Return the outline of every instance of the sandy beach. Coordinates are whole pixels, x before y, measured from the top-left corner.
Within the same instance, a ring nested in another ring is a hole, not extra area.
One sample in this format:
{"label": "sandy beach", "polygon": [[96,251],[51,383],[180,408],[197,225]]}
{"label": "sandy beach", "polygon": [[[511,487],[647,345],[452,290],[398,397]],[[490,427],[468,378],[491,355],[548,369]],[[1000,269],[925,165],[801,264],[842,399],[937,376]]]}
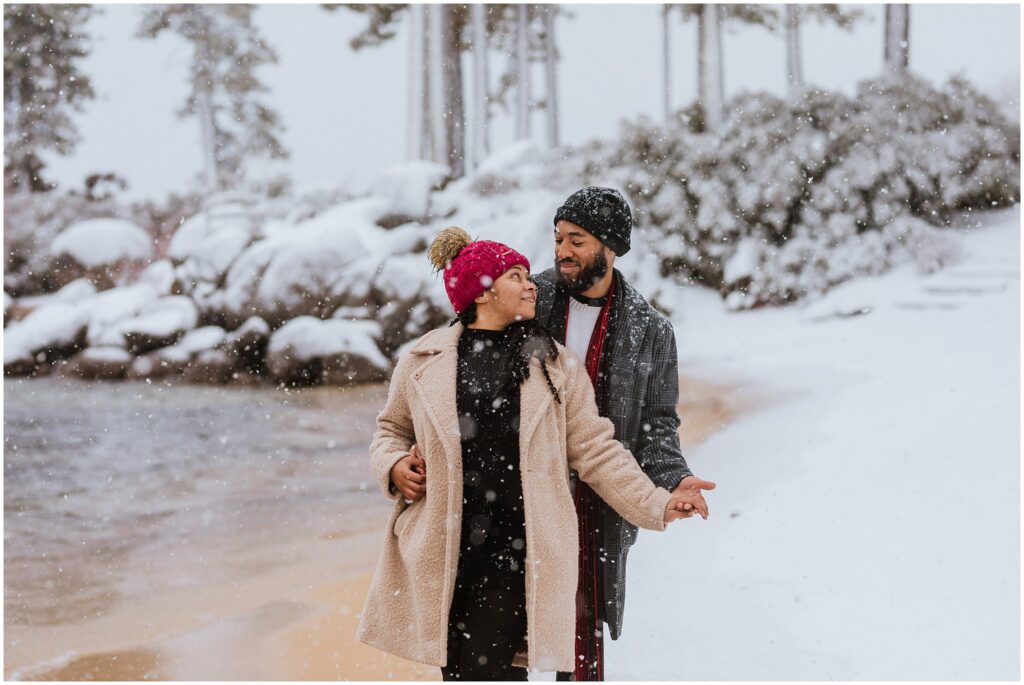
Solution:
{"label": "sandy beach", "polygon": [[[355,629],[375,564],[385,519],[377,511],[361,530],[346,529],[324,534],[302,546],[303,557],[227,581],[169,590],[157,589],[89,620],[53,625],[7,625],[5,668],[6,679],[47,680],[440,680],[438,669],[387,655],[355,641]],[[759,402],[739,388],[683,377],[680,388],[681,439],[685,448],[699,443]],[[260,551],[273,558],[273,545]]]}

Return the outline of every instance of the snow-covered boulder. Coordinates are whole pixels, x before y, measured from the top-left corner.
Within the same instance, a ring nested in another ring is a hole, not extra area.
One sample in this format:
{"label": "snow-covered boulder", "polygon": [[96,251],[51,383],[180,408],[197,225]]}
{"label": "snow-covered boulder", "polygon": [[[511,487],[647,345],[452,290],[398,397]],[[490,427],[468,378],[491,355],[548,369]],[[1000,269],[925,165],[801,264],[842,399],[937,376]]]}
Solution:
{"label": "snow-covered boulder", "polygon": [[81,302],[81,306],[89,313],[88,343],[90,347],[107,346],[126,347],[123,326],[127,325],[136,317],[146,312],[159,297],[159,292],[150,283],[138,283],[132,285],[104,290]]}
{"label": "snow-covered boulder", "polygon": [[229,357],[233,367],[237,370],[259,375],[265,371],[265,356],[267,344],[271,333],[269,325],[259,317],[253,316],[248,319],[239,328],[226,334],[222,347]]}
{"label": "snow-covered boulder", "polygon": [[[175,344],[158,348],[145,356],[149,360],[134,365],[133,374],[151,378],[174,374],[184,374],[187,381],[194,382],[227,382],[221,379],[226,375],[230,376],[231,360],[217,347],[225,342],[226,334],[223,328],[210,325],[188,331]],[[201,364],[199,370],[194,369],[197,359],[209,352],[217,352],[213,357],[204,357],[209,363]]]}
{"label": "snow-covered boulder", "polygon": [[34,309],[52,303],[62,303],[71,304],[83,301],[97,294],[97,287],[88,278],[78,278],[68,283],[54,293],[24,297],[19,300],[20,305],[29,309]]}
{"label": "snow-covered boulder", "polygon": [[10,324],[4,331],[4,372],[9,375],[24,375],[34,373],[41,364],[49,364],[56,360],[67,358],[84,347],[89,317],[88,311],[76,305],[55,303],[34,310],[23,320]]}
{"label": "snow-covered boulder", "polygon": [[49,248],[51,258],[49,269],[53,272],[52,283],[63,284],[84,276],[102,288],[112,287],[119,279],[121,270],[134,265],[142,264],[151,259],[153,252],[152,239],[142,228],[126,220],[110,218],[84,220],[73,224],[56,236]]}
{"label": "snow-covered boulder", "polygon": [[374,321],[356,321],[322,320],[308,315],[290,321],[272,334],[267,349],[267,367],[273,377],[280,382],[295,384],[310,384],[323,383],[340,385],[381,380],[386,377],[390,364],[375,342],[381,335],[380,325]]}
{"label": "snow-covered boulder", "polygon": [[358,306],[366,303],[371,292],[373,278],[382,260],[390,256],[394,240],[388,231],[374,224],[382,206],[379,199],[370,197],[347,203],[257,242],[245,250],[232,265],[226,276],[223,299],[224,316],[229,326],[237,326],[255,312],[274,327],[302,315],[326,317],[340,306]]}
{"label": "snow-covered boulder", "polygon": [[387,168],[377,175],[373,183],[373,193],[383,201],[377,223],[385,227],[390,227],[414,220],[425,220],[430,213],[431,193],[439,187],[450,174],[450,169],[445,165],[424,161],[412,161]]}
{"label": "snow-covered boulder", "polygon": [[216,384],[225,384],[233,380],[235,372],[232,360],[225,351],[218,349],[208,349],[200,352],[190,363],[184,372],[184,380],[193,383]]}
{"label": "snow-covered boulder", "polygon": [[139,275],[136,279],[135,283],[148,285],[153,287],[158,294],[163,295],[171,294],[175,276],[174,267],[170,261],[166,259],[151,262]]}
{"label": "snow-covered boulder", "polygon": [[225,333],[224,329],[218,326],[210,325],[194,329],[187,332],[175,345],[192,354],[197,354],[203,351],[215,348],[223,342],[225,338]]}
{"label": "snow-covered boulder", "polygon": [[253,242],[256,236],[256,224],[244,207],[234,204],[227,204],[205,210],[187,220],[175,232],[168,247],[168,255],[176,263],[175,276],[187,292],[191,290],[189,285],[205,281],[214,282],[218,281],[242,251]]}
{"label": "snow-covered boulder", "polygon": [[513,142],[497,150],[483,160],[475,172],[477,176],[486,174],[503,173],[520,166],[538,161],[544,155],[538,144],[533,140],[525,139]]}
{"label": "snow-covered boulder", "polygon": [[155,380],[171,376],[179,376],[185,373],[190,363],[191,357],[183,351],[170,346],[151,351],[134,358],[126,374],[127,379],[144,379]]}
{"label": "snow-covered boulder", "polygon": [[198,321],[198,314],[195,304],[187,296],[169,296],[154,300],[142,314],[119,324],[119,328],[130,351],[136,354],[173,344],[187,332],[195,327]]}
{"label": "snow-covered boulder", "polygon": [[104,346],[88,348],[76,355],[66,364],[61,367],[60,371],[61,375],[72,376],[85,379],[92,379],[115,380],[124,378],[134,359],[132,355],[120,347]]}

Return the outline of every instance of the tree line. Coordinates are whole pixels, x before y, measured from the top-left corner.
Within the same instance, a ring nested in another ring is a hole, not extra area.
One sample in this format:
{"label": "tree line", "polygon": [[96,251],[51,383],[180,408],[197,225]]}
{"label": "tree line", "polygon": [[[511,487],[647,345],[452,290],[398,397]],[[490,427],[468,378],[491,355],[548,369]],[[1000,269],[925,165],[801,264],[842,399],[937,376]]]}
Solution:
{"label": "tree line", "polygon": [[[375,47],[393,39],[404,22],[408,39],[408,106],[406,128],[407,158],[444,163],[457,178],[473,170],[491,152],[490,123],[497,113],[513,117],[516,139],[535,137],[533,113],[543,113],[543,139],[551,149],[560,146],[556,18],[570,13],[562,6],[530,4],[418,5],[393,4],[353,5],[323,4],[323,10],[356,12],[366,23],[349,42],[354,51]],[[191,48],[188,92],[177,114],[199,123],[203,150],[202,187],[205,194],[241,186],[249,159],[285,159],[288,154],[281,141],[282,119],[266,101],[267,87],[255,74],[260,66],[277,62],[278,56],[253,23],[254,5],[169,4],[144,6],[135,36],[150,39],[176,32]],[[4,11],[5,54],[4,59],[5,190],[43,193],[56,187],[44,174],[43,152],[71,153],[79,138],[72,116],[96,95],[89,77],[80,67],[89,50],[88,21],[97,12],[92,5],[5,4]],[[862,10],[834,5],[773,5],[665,4],[662,9],[662,58],[664,115],[667,122],[677,116],[671,97],[676,80],[672,70],[670,30],[672,20],[697,23],[697,98],[691,109],[699,130],[715,131],[729,114],[724,109],[723,30],[732,25],[758,25],[784,38],[788,97],[797,98],[805,89],[799,27],[808,20],[830,23],[848,30],[864,16]],[[886,73],[899,74],[909,69],[909,4],[885,5],[884,62]]]}

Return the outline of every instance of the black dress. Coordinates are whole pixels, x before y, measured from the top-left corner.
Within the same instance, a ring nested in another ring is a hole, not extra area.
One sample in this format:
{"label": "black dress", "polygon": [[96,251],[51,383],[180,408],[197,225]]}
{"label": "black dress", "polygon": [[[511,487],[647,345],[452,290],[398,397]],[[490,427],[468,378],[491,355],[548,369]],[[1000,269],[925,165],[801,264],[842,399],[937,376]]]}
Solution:
{"label": "black dress", "polygon": [[459,340],[456,391],[463,464],[463,508],[458,568],[449,621],[448,662],[442,673],[445,680],[527,680],[527,670],[510,665],[526,634],[525,575],[526,537],[519,455],[520,388],[509,389],[506,332],[466,328]]}

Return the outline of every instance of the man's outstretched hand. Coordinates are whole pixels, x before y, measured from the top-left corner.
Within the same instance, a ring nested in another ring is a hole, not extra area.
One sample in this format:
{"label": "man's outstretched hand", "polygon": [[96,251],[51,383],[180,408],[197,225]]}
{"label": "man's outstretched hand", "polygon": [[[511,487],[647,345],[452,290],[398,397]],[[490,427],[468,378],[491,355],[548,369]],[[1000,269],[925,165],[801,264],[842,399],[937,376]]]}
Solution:
{"label": "man's outstretched hand", "polygon": [[713,482],[703,480],[695,476],[691,475],[683,478],[677,486],[672,492],[672,496],[680,498],[686,503],[684,506],[693,506],[701,515],[705,520],[709,517],[709,512],[707,504],[703,497],[702,490],[713,490],[717,485]]}
{"label": "man's outstretched hand", "polygon": [[392,483],[405,499],[414,501],[424,497],[426,489],[426,474],[425,461],[420,457],[415,444],[411,450],[410,454],[397,461],[390,471],[390,478]]}

